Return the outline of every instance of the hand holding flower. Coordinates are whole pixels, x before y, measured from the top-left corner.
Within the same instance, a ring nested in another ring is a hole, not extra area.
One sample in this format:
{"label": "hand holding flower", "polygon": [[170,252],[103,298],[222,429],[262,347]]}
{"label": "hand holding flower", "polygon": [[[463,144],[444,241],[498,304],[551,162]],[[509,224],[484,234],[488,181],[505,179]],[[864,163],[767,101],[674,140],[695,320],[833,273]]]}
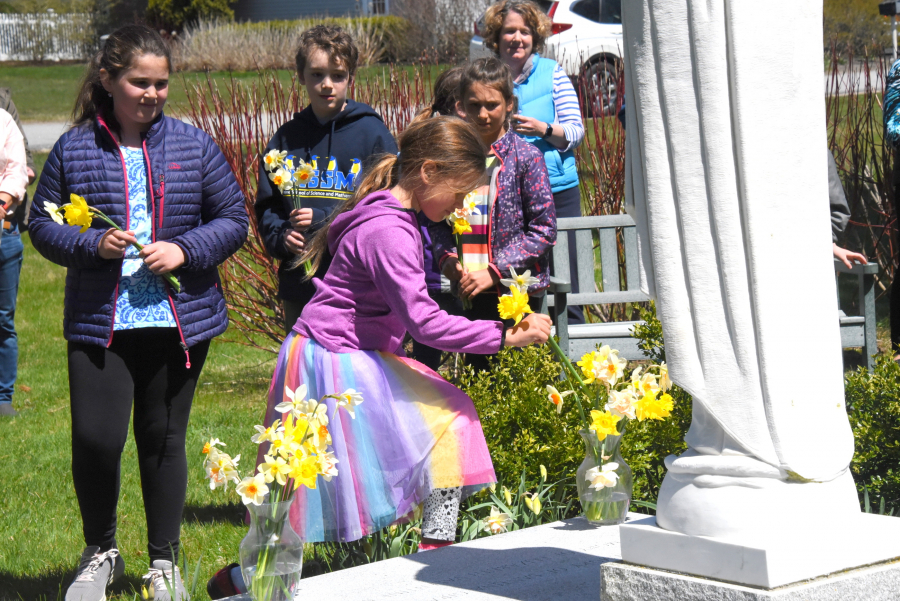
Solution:
{"label": "hand holding flower", "polygon": [[289,217],[292,228],[296,231],[302,232],[307,230],[312,223],[312,218],[313,214],[312,209],[306,208],[301,208],[292,210]]}
{"label": "hand holding flower", "polygon": [[505,340],[505,346],[524,347],[534,343],[543,344],[549,339],[552,323],[551,319],[547,314],[533,314],[529,315],[512,328],[508,330]]}
{"label": "hand holding flower", "polygon": [[482,292],[496,286],[500,279],[494,270],[489,268],[470,272],[466,271],[460,281],[460,294],[466,298],[473,298]]}
{"label": "hand holding flower", "polygon": [[298,255],[302,254],[305,248],[305,237],[298,231],[293,229],[286,231],[284,243],[287,250],[293,254]]}
{"label": "hand holding flower", "polygon": [[133,230],[125,232],[111,228],[102,237],[98,245],[98,253],[102,259],[118,259],[122,258],[127,247],[137,243]]}
{"label": "hand holding flower", "polygon": [[158,275],[162,275],[170,272],[182,266],[186,261],[186,257],[182,248],[176,244],[163,241],[159,241],[143,247],[139,254],[152,273]]}
{"label": "hand holding flower", "polygon": [[464,268],[460,262],[456,257],[450,257],[444,261],[442,268],[442,274],[451,281],[460,281],[465,274]]}

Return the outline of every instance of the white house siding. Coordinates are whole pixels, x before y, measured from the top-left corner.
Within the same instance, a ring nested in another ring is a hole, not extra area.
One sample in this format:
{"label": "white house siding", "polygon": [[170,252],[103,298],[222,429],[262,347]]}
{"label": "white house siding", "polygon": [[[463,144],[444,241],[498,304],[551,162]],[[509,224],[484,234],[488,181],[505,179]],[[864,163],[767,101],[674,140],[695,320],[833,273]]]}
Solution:
{"label": "white house siding", "polygon": [[233,6],[236,19],[243,21],[287,20],[299,18],[323,16],[337,17],[366,15],[373,12],[373,4],[389,7],[389,0],[311,0],[238,0]]}

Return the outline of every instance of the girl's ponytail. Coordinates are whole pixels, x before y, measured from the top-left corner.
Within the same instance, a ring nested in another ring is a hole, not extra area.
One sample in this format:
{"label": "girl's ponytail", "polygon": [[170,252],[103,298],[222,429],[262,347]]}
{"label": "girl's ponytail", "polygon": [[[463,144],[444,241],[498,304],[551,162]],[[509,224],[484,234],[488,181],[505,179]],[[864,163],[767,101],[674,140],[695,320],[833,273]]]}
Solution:
{"label": "girl's ponytail", "polygon": [[73,126],[77,126],[101,117],[116,131],[119,127],[114,115],[112,98],[103,87],[101,80],[101,70],[105,70],[111,78],[116,79],[126,70],[132,67],[136,58],[142,55],[151,55],[165,58],[170,73],[172,69],[171,53],[168,46],[158,32],[142,25],[128,25],[118,29],[109,35],[102,48],[90,61],[73,109]]}
{"label": "girl's ponytail", "polygon": [[465,195],[483,182],[486,157],[485,148],[477,131],[463,120],[452,117],[439,116],[410,124],[400,137],[398,143],[401,151],[398,155],[384,154],[376,158],[374,164],[362,170],[362,179],[355,183],[355,193],[332,213],[325,225],[314,234],[307,244],[306,249],[294,266],[310,261],[312,269],[308,270],[306,280],[314,276],[327,252],[327,235],[331,224],[336,217],[352,209],[364,198],[375,192],[388,189],[400,184],[406,189],[412,191],[420,187],[422,167],[428,162],[433,163],[435,168],[435,185],[442,186],[446,191]]}

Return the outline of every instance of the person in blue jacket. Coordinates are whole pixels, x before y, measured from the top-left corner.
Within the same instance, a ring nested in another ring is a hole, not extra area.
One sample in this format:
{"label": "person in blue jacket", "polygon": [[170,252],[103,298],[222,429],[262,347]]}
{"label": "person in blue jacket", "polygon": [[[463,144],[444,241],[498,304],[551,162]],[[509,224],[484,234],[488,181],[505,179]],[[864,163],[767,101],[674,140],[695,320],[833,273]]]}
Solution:
{"label": "person in blue jacket", "polygon": [[[892,66],[887,76],[883,110],[885,133],[885,140],[894,150],[893,188],[894,194],[895,217],[900,214],[900,162],[897,151],[900,150],[900,61],[896,61]],[[894,355],[894,361],[900,363],[900,277],[894,276],[891,289],[890,304],[891,351]],[[895,265],[895,274],[897,274],[899,265]]]}
{"label": "person in blue jacket", "polygon": [[[149,568],[143,585],[160,601],[187,599],[176,565],[187,480],[185,436],[195,387],[212,339],[227,328],[227,313],[217,267],[243,245],[249,229],[244,197],[220,149],[204,131],[163,115],[172,65],[168,47],[158,33],[143,26],[128,25],[112,33],[90,65],[76,104],[73,127],[58,140],[45,164],[30,212],[30,235],[34,246],[44,257],[67,268],[64,310],[64,335],[67,342],[72,431],[72,470],[86,547],[65,601],[102,601],[107,585],[123,573],[124,566],[115,537],[120,463],[132,413],[147,524]],[[95,219],[84,231],[64,223],[51,207],[69,203],[75,194],[110,217],[124,232]],[[177,289],[162,277],[171,273],[179,283]],[[165,580],[176,585],[171,596]]]}
{"label": "person in blue jacket", "polygon": [[[298,80],[306,89],[311,104],[278,129],[266,148],[266,152],[277,150],[311,165],[315,171],[311,179],[285,194],[273,183],[264,169],[260,167],[255,208],[259,233],[270,256],[280,261],[278,272],[278,296],[283,302],[285,331],[289,332],[315,291],[315,284],[306,278],[305,269],[296,265],[296,258],[303,251],[306,241],[325,224],[333,211],[351,197],[367,160],[372,155],[398,152],[396,142],[380,116],[371,106],[347,98],[360,54],[350,35],[338,26],[320,25],[301,33],[296,59]],[[323,260],[315,275],[318,279],[324,277],[331,260]],[[291,195],[296,196],[302,208],[296,208]]]}

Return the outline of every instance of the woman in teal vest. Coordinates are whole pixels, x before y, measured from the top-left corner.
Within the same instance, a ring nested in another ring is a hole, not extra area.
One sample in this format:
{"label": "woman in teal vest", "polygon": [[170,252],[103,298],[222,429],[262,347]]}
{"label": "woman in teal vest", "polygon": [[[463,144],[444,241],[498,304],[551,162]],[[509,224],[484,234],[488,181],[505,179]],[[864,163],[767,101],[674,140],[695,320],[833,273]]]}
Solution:
{"label": "woman in teal vest", "polygon": [[[542,151],[548,169],[557,217],[577,217],[582,215],[580,190],[574,152],[584,136],[584,128],[577,94],[569,78],[555,61],[541,57],[539,53],[551,31],[550,20],[535,3],[528,0],[503,0],[486,11],[484,41],[512,71],[519,111],[513,117],[512,129]],[[584,323],[582,308],[569,307],[569,323]],[[575,267],[575,234],[569,233],[570,266]],[[577,279],[572,272],[569,278],[573,292],[578,292]]]}

